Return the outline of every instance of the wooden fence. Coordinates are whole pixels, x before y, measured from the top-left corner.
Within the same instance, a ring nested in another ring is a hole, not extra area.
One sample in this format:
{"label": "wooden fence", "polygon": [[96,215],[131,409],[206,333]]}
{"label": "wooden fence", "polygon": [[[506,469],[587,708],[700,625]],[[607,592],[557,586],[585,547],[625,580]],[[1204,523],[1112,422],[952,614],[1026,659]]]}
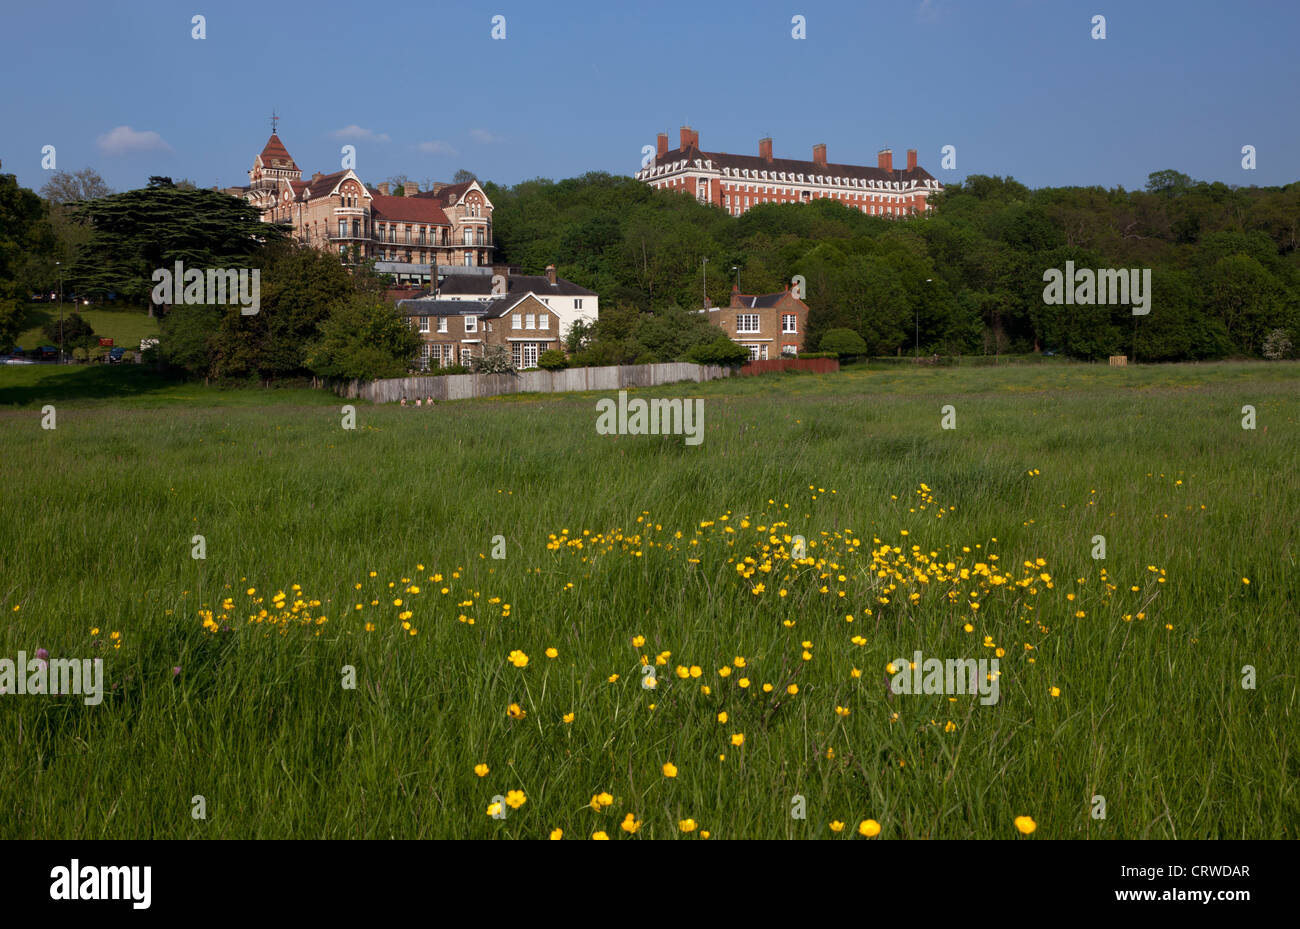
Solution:
{"label": "wooden fence", "polygon": [[343,398],[368,400],[375,403],[398,402],[405,396],[411,403],[418,397],[443,401],[486,397],[512,393],[616,390],[631,387],[647,387],[686,381],[699,382],[730,376],[733,371],[730,367],[687,363],[571,368],[553,372],[542,370],[510,374],[470,374],[435,376],[420,376],[364,382],[359,381],[335,382],[332,389]]}

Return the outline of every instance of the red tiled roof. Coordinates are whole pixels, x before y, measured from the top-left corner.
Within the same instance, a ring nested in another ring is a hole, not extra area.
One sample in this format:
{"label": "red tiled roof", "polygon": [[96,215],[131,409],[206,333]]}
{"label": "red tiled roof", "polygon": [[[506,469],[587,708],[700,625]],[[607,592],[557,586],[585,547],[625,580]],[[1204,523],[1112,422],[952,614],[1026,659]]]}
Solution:
{"label": "red tiled roof", "polygon": [[273,132],[261,153],[261,160],[264,167],[287,168],[293,170],[298,170],[297,166],[277,135]]}
{"label": "red tiled roof", "polygon": [[437,200],[414,197],[374,195],[371,202],[372,220],[378,221],[417,222],[427,224],[452,225]]}
{"label": "red tiled roof", "polygon": [[328,195],[346,173],[346,171],[340,171],[314,178],[307,185],[306,199],[313,199]]}
{"label": "red tiled roof", "polygon": [[462,182],[454,184],[449,184],[440,188],[435,192],[431,190],[415,194],[415,199],[431,199],[439,202],[444,206],[449,206],[454,204],[474,182]]}

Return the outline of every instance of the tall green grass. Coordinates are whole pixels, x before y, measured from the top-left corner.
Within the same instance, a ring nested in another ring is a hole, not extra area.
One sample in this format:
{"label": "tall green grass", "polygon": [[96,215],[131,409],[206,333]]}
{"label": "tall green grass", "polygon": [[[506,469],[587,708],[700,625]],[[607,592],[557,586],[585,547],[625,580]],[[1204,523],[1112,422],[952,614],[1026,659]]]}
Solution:
{"label": "tall green grass", "polygon": [[[146,380],[105,399],[25,371],[0,371],[8,517],[0,525],[0,658],[45,647],[53,657],[104,657],[108,694],[98,707],[74,697],[0,695],[0,835],[7,837],[508,837],[629,837],[618,825],[632,812],[644,837],[836,837],[827,824],[877,819],[884,838],[1015,837],[1014,817],[1033,816],[1039,838],[1296,837],[1298,668],[1297,365],[1218,364],[1157,367],[859,368],[833,375],[769,376],[635,392],[640,396],[703,396],[706,438],[596,435],[596,394],[505,398],[414,408],[358,406],[356,431],[341,429],[340,400],[313,391],[224,391]],[[969,567],[995,553],[1005,572],[1042,557],[1054,586],[981,595],[979,611],[945,602],[946,583],[883,589],[869,551],[885,544]],[[885,666],[897,657],[988,658],[1003,647],[1000,702],[889,694]],[[277,631],[246,621],[250,601],[296,585],[327,622]],[[787,547],[783,535],[803,534],[838,565],[739,576],[733,561]],[[499,821],[484,813],[494,797],[522,789],[528,801]],[[612,546],[547,546],[564,532],[615,535]],[[227,631],[206,632],[198,612],[232,598]],[[639,656],[667,652],[653,691],[642,686]],[[56,397],[57,429],[41,430],[42,391]],[[1242,406],[1256,408],[1258,429],[1242,429]],[[951,404],[958,428],[940,429],[941,407]],[[191,558],[192,536],[204,536],[206,560]],[[1106,560],[1091,558],[1095,535],[1106,537]],[[341,687],[343,666],[355,668],[357,689]],[[605,791],[615,802],[597,813],[589,801]],[[1106,819],[1090,816],[1094,796],[1105,797]],[[193,797],[204,797],[207,819],[192,818]],[[530,656],[522,670],[506,660],[515,648]],[[1244,665],[1256,669],[1256,688],[1242,688]]]}

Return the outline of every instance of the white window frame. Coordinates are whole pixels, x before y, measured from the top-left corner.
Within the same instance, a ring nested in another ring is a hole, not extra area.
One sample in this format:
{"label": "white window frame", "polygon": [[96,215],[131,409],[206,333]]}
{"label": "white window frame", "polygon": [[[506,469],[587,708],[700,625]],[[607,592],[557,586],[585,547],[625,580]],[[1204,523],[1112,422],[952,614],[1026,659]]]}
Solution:
{"label": "white window frame", "polygon": [[519,330],[522,328],[521,317],[517,312],[512,315],[512,330]]}
{"label": "white window frame", "polygon": [[422,333],[426,333],[430,332],[430,324],[428,316],[419,316],[419,331]]}
{"label": "white window frame", "polygon": [[782,333],[789,334],[797,334],[797,314],[782,314]]}
{"label": "white window frame", "polygon": [[[761,324],[759,314],[754,314],[742,313],[737,315],[736,320],[736,332],[739,334],[755,334],[759,332]],[[746,324],[752,321],[752,328],[747,328]]]}
{"label": "white window frame", "polygon": [[467,333],[476,333],[478,330],[477,324],[478,320],[477,316],[471,315],[467,315],[463,317],[464,321],[464,331]]}

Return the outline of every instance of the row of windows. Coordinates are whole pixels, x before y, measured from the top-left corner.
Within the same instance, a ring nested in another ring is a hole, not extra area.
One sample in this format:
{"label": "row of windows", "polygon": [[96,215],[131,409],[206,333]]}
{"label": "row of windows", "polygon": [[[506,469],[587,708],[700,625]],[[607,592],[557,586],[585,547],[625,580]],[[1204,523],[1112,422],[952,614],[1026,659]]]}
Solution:
{"label": "row of windows", "polygon": [[[464,320],[464,333],[474,333],[478,331],[477,324],[479,317],[468,315],[460,318]],[[431,317],[421,315],[418,319],[418,331],[422,333],[430,333]],[[437,333],[448,333],[448,317],[437,317]]]}
{"label": "row of windows", "polygon": [[538,329],[545,330],[549,330],[549,316],[546,314],[534,314],[532,313],[522,314],[512,314],[512,329],[517,330],[523,329],[530,330]]}
{"label": "row of windows", "polygon": [[[742,343],[742,346],[749,351],[749,359],[752,361],[769,359],[767,343],[753,344]],[[784,344],[782,347],[782,354],[787,355],[798,355],[798,346],[794,344]]]}
{"label": "row of windows", "polygon": [[[736,316],[736,330],[738,334],[743,333],[751,334],[760,332],[760,314],[747,314],[741,313]],[[797,314],[781,314],[782,333],[797,333]]]}

